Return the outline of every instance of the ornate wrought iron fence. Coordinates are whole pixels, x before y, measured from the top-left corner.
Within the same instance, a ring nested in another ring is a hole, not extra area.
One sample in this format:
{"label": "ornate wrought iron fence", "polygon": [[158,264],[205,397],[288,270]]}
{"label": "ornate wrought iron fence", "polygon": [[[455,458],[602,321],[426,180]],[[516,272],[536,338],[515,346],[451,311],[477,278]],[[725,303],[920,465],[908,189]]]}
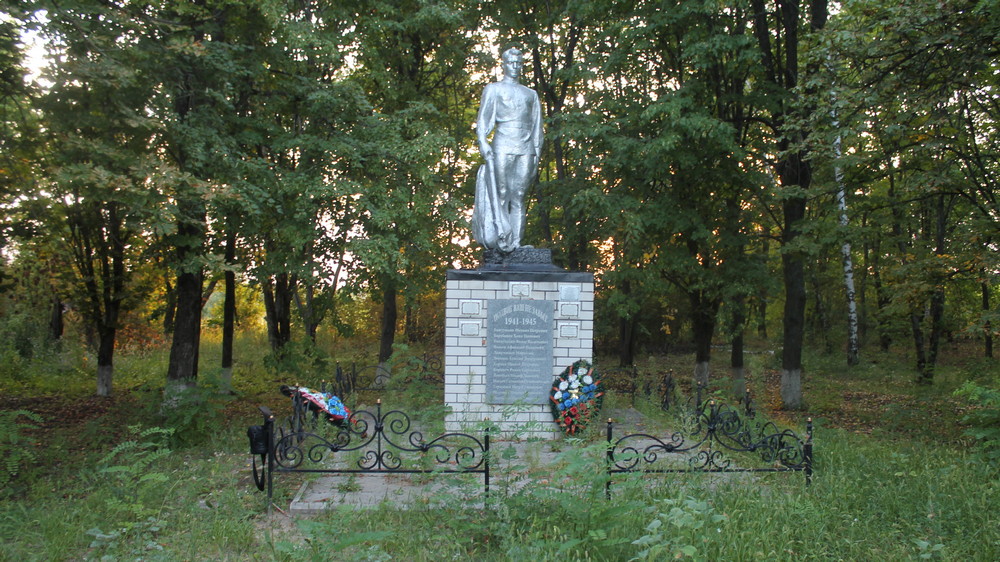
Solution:
{"label": "ornate wrought iron fence", "polygon": [[637,396],[646,396],[660,401],[661,407],[664,411],[670,410],[671,404],[678,402],[677,390],[672,371],[668,370],[660,375],[650,375],[644,376],[639,372],[638,367],[634,366],[605,369],[601,371],[603,385],[605,389],[620,395],[629,396],[633,405]]}
{"label": "ornate wrought iron fence", "polygon": [[380,391],[385,389],[391,374],[387,368],[382,365],[372,365],[359,368],[356,363],[351,363],[350,367],[345,368],[338,362],[335,369],[335,375],[333,386],[338,396],[345,397],[358,391]]}
{"label": "ornate wrought iron fence", "polygon": [[[606,467],[609,476],[605,492],[610,496],[611,474],[633,472],[656,473],[703,472],[781,472],[800,471],[804,473],[807,486],[811,482],[813,467],[813,430],[811,417],[808,421],[804,439],[789,429],[780,429],[772,422],[758,422],[754,420],[754,411],[747,394],[741,407],[743,414],[726,404],[711,400],[696,409],[691,432],[674,432],[665,439],[645,433],[628,434],[615,439],[613,435],[613,421],[609,419],[607,426],[607,448]],[[766,466],[743,466],[731,457],[731,453],[748,453],[758,457],[758,463]]]}
{"label": "ornate wrought iron fence", "polygon": [[[265,424],[249,428],[251,454],[261,456],[261,468],[254,457],[253,474],[258,488],[267,492],[269,507],[272,499],[274,475],[282,473],[382,474],[483,473],[484,496],[488,496],[490,489],[490,427],[487,421],[481,438],[465,433],[449,432],[428,440],[413,425],[408,415],[398,410],[383,412],[380,399],[374,412],[359,409],[343,422],[329,423],[314,410],[310,416],[309,404],[296,393],[291,415],[279,423],[268,408],[260,407]],[[610,497],[612,475],[623,473],[740,472],[803,472],[807,486],[811,483],[813,471],[813,425],[809,418],[804,438],[789,429],[780,429],[772,422],[755,420],[755,411],[748,393],[736,408],[712,399],[695,407],[689,430],[675,432],[664,438],[646,433],[634,433],[615,438],[613,420],[607,422],[606,494]]]}
{"label": "ornate wrought iron fence", "polygon": [[[332,384],[335,393],[339,396],[343,397],[359,391],[383,391],[392,374],[385,365],[373,365],[358,367],[356,363],[351,363],[349,367],[342,367],[338,361],[335,371],[335,378]],[[415,371],[424,377],[443,377],[442,363],[440,357],[424,353],[424,356],[410,358],[407,366],[410,370]]]}
{"label": "ornate wrought iron fence", "polygon": [[[268,407],[259,407],[265,423],[250,429],[251,452],[262,456],[262,466],[258,469],[255,461],[253,469],[255,482],[260,490],[266,490],[269,507],[273,493],[273,477],[279,473],[388,474],[478,473],[483,475],[484,494],[488,496],[490,485],[490,428],[487,422],[481,439],[468,433],[448,432],[427,440],[422,433],[414,428],[409,415],[399,410],[383,411],[380,399],[374,412],[363,410],[356,411],[339,425],[320,426],[320,421],[315,415],[309,420],[308,409],[301,400],[296,402],[291,415],[284,424],[279,423]],[[254,443],[254,432],[259,434],[257,448]],[[332,428],[330,436],[320,429]]]}

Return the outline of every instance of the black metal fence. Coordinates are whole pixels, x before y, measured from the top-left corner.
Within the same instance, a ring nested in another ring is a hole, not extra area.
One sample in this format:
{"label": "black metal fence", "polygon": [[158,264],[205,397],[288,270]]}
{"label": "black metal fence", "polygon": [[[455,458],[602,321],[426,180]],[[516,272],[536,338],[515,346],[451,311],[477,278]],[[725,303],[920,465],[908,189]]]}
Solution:
{"label": "black metal fence", "polygon": [[467,433],[447,432],[427,440],[421,431],[415,430],[408,414],[398,410],[383,411],[380,399],[374,412],[360,409],[338,424],[328,423],[314,414],[310,420],[308,406],[300,400],[295,402],[291,416],[281,424],[267,407],[259,407],[264,419],[263,425],[250,428],[251,452],[261,457],[261,467],[253,466],[254,480],[260,490],[266,490],[269,506],[273,495],[273,479],[276,474],[292,473],[365,474],[412,474],[477,473],[483,475],[484,494],[489,495],[490,479],[490,427],[485,423],[481,438]]}
{"label": "black metal fence", "polygon": [[602,386],[608,390],[617,394],[630,397],[634,406],[636,397],[645,396],[659,400],[662,409],[666,411],[677,402],[677,388],[672,371],[667,371],[660,374],[643,374],[634,366],[606,369],[601,371]]}
{"label": "black metal fence", "polygon": [[813,430],[811,417],[807,422],[806,435],[804,439],[789,429],[780,429],[772,422],[755,420],[753,407],[747,394],[739,409],[711,399],[697,406],[690,421],[692,427],[688,430],[675,432],[664,438],[645,433],[628,434],[614,439],[614,423],[609,419],[607,426],[607,449],[606,468],[609,476],[606,491],[610,496],[611,474],[635,472],[652,473],[709,472],[803,472],[807,486],[811,481],[813,470]]}
{"label": "black metal fence", "polygon": [[[359,410],[341,422],[328,422],[296,392],[291,415],[279,422],[267,407],[260,407],[265,424],[250,428],[251,453],[261,457],[259,469],[254,458],[253,475],[259,489],[266,492],[271,506],[274,475],[285,473],[371,474],[396,474],[471,473],[483,475],[484,497],[490,494],[490,424],[486,420],[481,437],[466,433],[447,432],[430,439],[414,428],[409,415],[397,409],[383,412],[380,399],[374,412]],[[813,425],[809,418],[805,438],[788,429],[780,429],[772,422],[757,419],[748,393],[737,408],[712,399],[694,405],[688,412],[688,427],[663,437],[647,433],[634,433],[615,438],[613,420],[607,422],[605,469],[607,473],[606,494],[610,497],[613,474],[633,473],[731,472],[735,473],[802,472],[809,486],[813,472]]]}
{"label": "black metal fence", "polygon": [[[363,366],[359,367],[356,363],[342,366],[338,361],[336,366],[334,379],[331,383],[333,392],[339,396],[345,397],[359,391],[383,391],[392,376],[388,367],[382,364]],[[440,357],[424,353],[423,357],[410,357],[403,366],[408,372],[415,373],[428,378],[443,378],[442,363]]]}

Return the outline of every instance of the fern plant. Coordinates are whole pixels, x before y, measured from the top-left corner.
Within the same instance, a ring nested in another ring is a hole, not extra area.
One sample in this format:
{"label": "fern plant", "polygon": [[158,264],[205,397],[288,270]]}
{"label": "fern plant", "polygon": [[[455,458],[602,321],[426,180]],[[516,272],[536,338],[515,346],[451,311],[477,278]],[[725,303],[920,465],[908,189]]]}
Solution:
{"label": "fern plant", "polygon": [[[107,520],[113,527],[109,532],[96,527],[85,532],[93,537],[91,548],[104,548],[111,552],[125,552],[127,558],[141,559],[150,551],[163,549],[156,539],[164,525],[162,514],[163,501],[168,495],[163,488],[170,478],[167,473],[157,469],[160,462],[171,454],[169,442],[174,429],[155,427],[143,428],[137,425],[128,426],[128,438],[117,445],[97,463],[97,474],[102,480],[102,489],[108,494],[105,503],[112,517]],[[150,505],[146,501],[159,498],[159,505]],[[109,554],[106,558],[115,558]]]}
{"label": "fern plant", "polygon": [[0,456],[3,460],[3,470],[0,470],[0,486],[6,486],[16,476],[21,472],[26,464],[35,461],[35,456],[27,441],[27,436],[22,433],[25,429],[32,429],[36,427],[33,423],[28,422],[40,423],[43,419],[38,415],[28,410],[17,410],[0,413]]}
{"label": "fern plant", "polygon": [[139,519],[152,515],[155,510],[148,509],[144,503],[144,498],[168,480],[168,474],[155,470],[156,463],[171,454],[168,444],[174,429],[155,427],[143,428],[134,424],[128,428],[129,438],[116,446],[100,460],[98,473],[107,477],[106,485],[111,493],[108,503],[112,509],[129,513]]}

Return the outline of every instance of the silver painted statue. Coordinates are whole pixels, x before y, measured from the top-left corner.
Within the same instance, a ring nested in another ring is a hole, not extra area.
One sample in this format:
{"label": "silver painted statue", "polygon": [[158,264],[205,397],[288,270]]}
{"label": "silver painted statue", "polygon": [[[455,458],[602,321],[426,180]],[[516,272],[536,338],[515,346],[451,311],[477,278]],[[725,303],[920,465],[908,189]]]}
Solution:
{"label": "silver painted statue", "polygon": [[[522,52],[513,47],[502,54],[503,79],[487,85],[483,94],[477,121],[478,144],[485,163],[478,169],[472,227],[473,235],[484,248],[509,253],[520,247],[525,223],[524,196],[536,178],[543,140],[541,106],[537,93],[519,83],[523,60]],[[493,132],[492,143],[487,137]]]}

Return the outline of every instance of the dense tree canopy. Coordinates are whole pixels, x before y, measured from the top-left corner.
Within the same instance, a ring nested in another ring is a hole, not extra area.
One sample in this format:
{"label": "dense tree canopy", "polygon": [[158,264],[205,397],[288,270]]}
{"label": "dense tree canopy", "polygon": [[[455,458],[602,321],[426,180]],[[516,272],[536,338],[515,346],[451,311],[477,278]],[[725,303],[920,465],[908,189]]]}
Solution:
{"label": "dense tree canopy", "polygon": [[[476,265],[465,217],[471,205],[470,171],[477,162],[472,125],[481,88],[494,77],[498,52],[512,44],[526,51],[525,83],[538,91],[544,107],[546,140],[538,184],[529,197],[528,243],[553,248],[559,266],[595,272],[599,282],[598,344],[629,365],[640,348],[694,343],[696,378],[708,380],[713,341],[732,342],[731,367],[741,369],[743,332],[749,322],[781,329],[782,399],[787,407],[801,406],[802,348],[810,337],[838,346],[847,341],[840,249],[845,240],[858,267],[861,334],[883,345],[913,345],[920,380],[931,382],[941,339],[949,334],[980,338],[991,356],[1000,227],[999,4],[994,0],[801,2],[770,0],[627,2],[612,0],[488,3],[442,0],[332,2],[275,0],[5,2],[0,25],[0,284],[7,311],[38,309],[38,297],[9,282],[10,274],[45,256],[46,300],[75,308],[98,353],[98,393],[110,393],[116,333],[128,322],[161,322],[173,342],[167,386],[195,385],[203,306],[219,280],[225,280],[227,332],[231,337],[238,284],[260,288],[271,346],[278,357],[292,340],[314,341],[320,329],[345,329],[334,312],[354,298],[381,303],[381,362],[391,355],[402,304],[407,333],[416,338],[420,304],[441,290],[445,268]],[[20,39],[31,25],[47,40],[49,57],[42,84],[28,84]],[[845,223],[835,209],[838,189],[844,192]]]}

